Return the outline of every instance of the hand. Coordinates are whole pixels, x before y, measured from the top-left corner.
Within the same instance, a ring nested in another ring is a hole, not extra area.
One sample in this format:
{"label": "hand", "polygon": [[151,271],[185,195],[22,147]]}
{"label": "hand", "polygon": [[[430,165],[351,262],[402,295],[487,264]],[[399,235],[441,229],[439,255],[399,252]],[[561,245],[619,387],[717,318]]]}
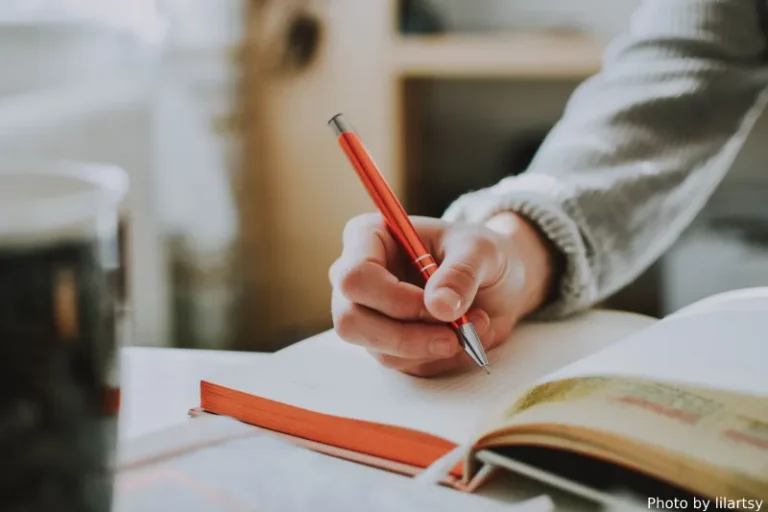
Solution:
{"label": "hand", "polygon": [[487,351],[507,339],[517,321],[540,306],[547,296],[551,283],[553,253],[543,238],[525,219],[512,213],[502,213],[484,225],[472,224],[452,224],[435,218],[411,217],[412,222],[428,249],[439,263],[439,268],[423,288],[423,281],[387,229],[381,215],[362,215],[350,221],[344,230],[342,255],[332,266],[329,274],[333,288],[332,309],[334,325],[339,336],[348,342],[365,347],[385,366],[416,376],[433,376],[472,362],[464,352],[453,329],[446,324],[467,313]]}

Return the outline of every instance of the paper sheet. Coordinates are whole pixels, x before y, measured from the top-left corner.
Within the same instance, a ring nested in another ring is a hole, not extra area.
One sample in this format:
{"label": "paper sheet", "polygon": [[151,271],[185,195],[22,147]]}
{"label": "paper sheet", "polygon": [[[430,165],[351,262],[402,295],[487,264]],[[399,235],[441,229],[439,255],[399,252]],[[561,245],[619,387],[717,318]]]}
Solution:
{"label": "paper sheet", "polygon": [[[470,510],[474,512],[550,512],[553,503],[545,497],[518,504],[501,502],[436,486],[420,486],[408,478],[313,453],[266,435],[256,435],[245,439],[237,439],[181,453],[177,456],[119,473],[116,480],[115,512],[164,512],[170,510],[183,510],[187,512],[291,512],[323,510],[346,512],[365,510],[371,512],[456,512]],[[199,435],[180,433],[178,437],[198,439]],[[188,430],[204,420],[194,420]]]}
{"label": "paper sheet", "polygon": [[673,317],[704,314],[715,311],[760,311],[768,313],[768,287],[756,287],[752,288],[735,290],[718,294],[690,305],[674,313]]}
{"label": "paper sheet", "polygon": [[670,317],[616,345],[557,371],[540,380],[547,381],[576,377],[617,375],[712,388],[735,392],[768,396],[768,313],[760,308],[737,310],[729,308],[726,303],[723,309],[710,308]]}
{"label": "paper sheet", "polygon": [[654,322],[650,318],[630,314],[602,311],[595,311],[559,323],[526,325],[518,328],[509,341],[489,354],[492,372],[489,377],[473,366],[456,375],[430,379],[414,378],[382,367],[364,350],[341,341],[330,332],[280,352],[248,373],[221,375],[212,381],[217,384],[322,413],[401,426],[434,434],[458,443],[465,442],[486,419],[486,413],[507,403],[518,391],[543,375],[623,338]]}

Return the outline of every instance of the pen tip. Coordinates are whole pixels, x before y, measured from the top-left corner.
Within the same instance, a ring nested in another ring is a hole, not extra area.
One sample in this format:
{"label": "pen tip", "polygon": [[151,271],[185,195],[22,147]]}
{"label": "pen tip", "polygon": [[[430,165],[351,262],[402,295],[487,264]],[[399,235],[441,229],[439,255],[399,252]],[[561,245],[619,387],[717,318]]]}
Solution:
{"label": "pen tip", "polygon": [[479,366],[483,367],[488,365],[488,360],[481,342],[481,340],[471,323],[466,323],[458,329],[459,338],[463,343],[465,351]]}
{"label": "pen tip", "polygon": [[488,375],[490,374],[490,370],[486,367],[488,366],[483,366],[481,367],[483,371],[484,371],[486,375]]}

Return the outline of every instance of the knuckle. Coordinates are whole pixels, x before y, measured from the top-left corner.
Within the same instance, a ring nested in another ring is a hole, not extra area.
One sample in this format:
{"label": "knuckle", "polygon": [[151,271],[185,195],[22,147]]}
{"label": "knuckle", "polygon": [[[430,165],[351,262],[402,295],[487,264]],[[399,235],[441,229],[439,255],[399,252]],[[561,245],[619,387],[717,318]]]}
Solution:
{"label": "knuckle", "polygon": [[479,278],[479,269],[474,265],[465,261],[457,261],[452,265],[450,270],[454,277],[462,281],[462,284],[471,284],[477,282]]}
{"label": "knuckle", "polygon": [[421,304],[419,308],[415,319],[425,322],[433,322],[437,319],[430,314],[425,305]]}
{"label": "knuckle", "polygon": [[328,278],[332,286],[336,287],[337,282],[340,271],[340,267],[341,263],[340,259],[336,259],[330,266],[328,270]]}
{"label": "knuckle", "polygon": [[374,213],[364,213],[351,218],[346,224],[344,230],[344,239],[351,235],[356,235],[362,231],[371,231],[380,228],[382,224],[382,219],[380,214]]}
{"label": "knuckle", "polygon": [[504,252],[501,247],[498,238],[491,234],[482,234],[479,239],[477,245],[478,257],[478,261],[489,262],[490,268],[499,269],[503,268]]}
{"label": "knuckle", "polygon": [[393,338],[393,353],[400,357],[406,357],[409,355],[410,343],[412,340],[402,332],[398,332]]}
{"label": "knuckle", "polygon": [[336,311],[334,317],[334,322],[335,328],[339,336],[345,339],[352,338],[356,333],[359,314],[357,305],[351,303],[347,303]]}
{"label": "knuckle", "polygon": [[496,248],[496,242],[489,233],[476,233],[473,244],[476,252],[481,256],[486,256],[495,252]]}
{"label": "knuckle", "polygon": [[424,378],[432,376],[433,372],[428,364],[417,364],[410,366],[406,367],[401,370],[404,373],[416,377],[420,378]]}
{"label": "knuckle", "polygon": [[355,295],[364,286],[365,278],[365,263],[354,265],[347,269],[340,277],[338,286],[341,292],[346,296]]}
{"label": "knuckle", "polygon": [[421,320],[423,315],[426,311],[425,307],[420,304],[414,304],[407,300],[391,300],[390,305],[392,316],[398,319],[405,320]]}
{"label": "knuckle", "polygon": [[401,367],[402,362],[399,358],[386,354],[371,351],[370,353],[373,357],[381,366],[392,369],[397,369]]}

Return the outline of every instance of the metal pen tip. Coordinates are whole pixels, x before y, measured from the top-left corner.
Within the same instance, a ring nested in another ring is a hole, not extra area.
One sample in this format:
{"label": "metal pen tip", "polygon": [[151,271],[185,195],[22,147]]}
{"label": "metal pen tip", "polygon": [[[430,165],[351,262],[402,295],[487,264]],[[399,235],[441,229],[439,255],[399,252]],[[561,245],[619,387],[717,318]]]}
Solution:
{"label": "metal pen tip", "polygon": [[490,372],[487,366],[481,366],[482,369],[486,375],[490,375]]}
{"label": "metal pen tip", "polygon": [[472,359],[475,363],[489,373],[486,367],[488,364],[488,360],[484,350],[479,336],[471,323],[464,323],[458,330],[459,337],[465,351]]}

